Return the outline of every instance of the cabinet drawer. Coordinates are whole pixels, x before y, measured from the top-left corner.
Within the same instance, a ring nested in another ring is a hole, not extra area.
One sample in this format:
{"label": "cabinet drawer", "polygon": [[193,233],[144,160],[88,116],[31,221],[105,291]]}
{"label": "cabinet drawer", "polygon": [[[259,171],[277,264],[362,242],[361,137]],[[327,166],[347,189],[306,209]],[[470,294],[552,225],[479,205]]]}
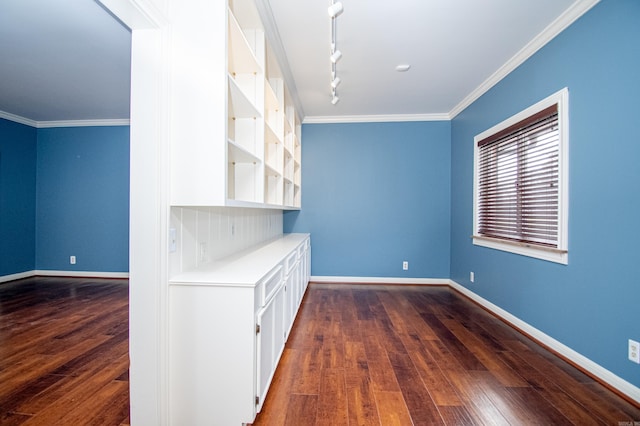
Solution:
{"label": "cabinet drawer", "polygon": [[298,252],[299,251],[295,250],[289,255],[288,255],[284,262],[285,266],[285,275],[290,273],[291,269],[292,270],[296,263],[298,259]]}
{"label": "cabinet drawer", "polygon": [[265,279],[263,279],[260,285],[261,289],[261,306],[265,305],[273,295],[282,281],[283,279],[283,270],[282,265],[279,265],[269,273]]}
{"label": "cabinet drawer", "polygon": [[301,244],[298,248],[297,253],[298,251],[298,258],[301,258],[306,250],[306,244]]}

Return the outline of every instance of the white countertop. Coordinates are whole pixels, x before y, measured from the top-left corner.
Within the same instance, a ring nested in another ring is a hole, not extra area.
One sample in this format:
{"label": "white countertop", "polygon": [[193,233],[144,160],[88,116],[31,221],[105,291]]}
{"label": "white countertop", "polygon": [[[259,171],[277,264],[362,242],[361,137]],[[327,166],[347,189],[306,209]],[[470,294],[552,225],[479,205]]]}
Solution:
{"label": "white countertop", "polygon": [[179,273],[169,279],[170,285],[224,285],[253,287],[275,267],[281,262],[311,234],[301,234],[284,234],[278,238],[269,240],[215,262],[208,263],[197,268]]}

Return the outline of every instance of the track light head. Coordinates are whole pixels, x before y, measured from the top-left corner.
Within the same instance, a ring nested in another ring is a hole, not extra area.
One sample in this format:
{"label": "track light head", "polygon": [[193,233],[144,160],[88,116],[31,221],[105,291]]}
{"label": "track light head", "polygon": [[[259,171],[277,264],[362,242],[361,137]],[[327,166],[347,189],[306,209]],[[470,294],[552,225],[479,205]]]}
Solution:
{"label": "track light head", "polygon": [[331,0],[331,4],[328,9],[328,14],[331,20],[331,38],[330,51],[331,73],[330,88],[331,86],[331,101],[332,105],[336,105],[339,101],[336,90],[341,81],[341,80],[337,75],[337,62],[342,58],[342,52],[337,49],[336,42],[336,31],[337,21],[335,18],[343,13],[343,4],[339,1]]}
{"label": "track light head", "polygon": [[343,6],[341,2],[336,2],[329,7],[328,10],[329,17],[333,19],[334,18],[340,15],[343,11]]}

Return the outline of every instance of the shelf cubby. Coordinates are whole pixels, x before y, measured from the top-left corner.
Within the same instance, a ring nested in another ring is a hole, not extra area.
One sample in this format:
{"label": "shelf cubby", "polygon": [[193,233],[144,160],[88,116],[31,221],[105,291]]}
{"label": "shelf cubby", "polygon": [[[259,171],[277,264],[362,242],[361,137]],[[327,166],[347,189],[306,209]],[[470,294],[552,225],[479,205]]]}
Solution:
{"label": "shelf cubby", "polygon": [[[257,0],[227,0],[223,2],[212,2],[209,10],[215,13],[215,25],[189,28],[193,33],[203,35],[196,39],[204,56],[196,56],[177,39],[173,53],[181,58],[179,63],[185,67],[185,76],[200,74],[212,76],[209,84],[202,87],[193,87],[187,77],[175,90],[175,95],[184,107],[173,121],[185,136],[172,144],[171,204],[179,206],[237,206],[272,208],[292,208],[290,194],[285,205],[285,174],[287,182],[295,182],[295,172],[289,171],[291,160],[298,165],[294,144],[286,141],[295,131],[294,111],[286,112],[293,107],[277,55],[268,43]],[[198,109],[198,115],[188,109],[191,105]],[[185,13],[192,13],[189,8],[185,8]]]}
{"label": "shelf cubby", "polygon": [[283,187],[282,176],[277,173],[276,171],[269,167],[265,167],[265,203],[273,205],[283,205]]}

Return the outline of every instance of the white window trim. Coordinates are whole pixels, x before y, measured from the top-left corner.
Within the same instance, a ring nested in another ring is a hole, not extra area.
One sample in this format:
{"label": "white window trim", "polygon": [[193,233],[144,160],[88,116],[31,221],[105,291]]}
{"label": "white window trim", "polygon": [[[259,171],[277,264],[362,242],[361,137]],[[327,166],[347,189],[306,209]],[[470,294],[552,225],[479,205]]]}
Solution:
{"label": "white window trim", "polygon": [[[568,263],[568,189],[569,163],[568,159],[569,147],[569,116],[568,112],[569,100],[569,92],[567,87],[559,91],[474,137],[474,153],[473,232],[472,240],[474,245],[481,246],[567,265]],[[478,231],[478,213],[477,208],[479,184],[478,170],[479,156],[478,142],[554,104],[558,104],[558,121],[560,137],[559,156],[559,167],[558,244],[558,249],[551,249],[520,243],[515,243],[479,236]]]}

